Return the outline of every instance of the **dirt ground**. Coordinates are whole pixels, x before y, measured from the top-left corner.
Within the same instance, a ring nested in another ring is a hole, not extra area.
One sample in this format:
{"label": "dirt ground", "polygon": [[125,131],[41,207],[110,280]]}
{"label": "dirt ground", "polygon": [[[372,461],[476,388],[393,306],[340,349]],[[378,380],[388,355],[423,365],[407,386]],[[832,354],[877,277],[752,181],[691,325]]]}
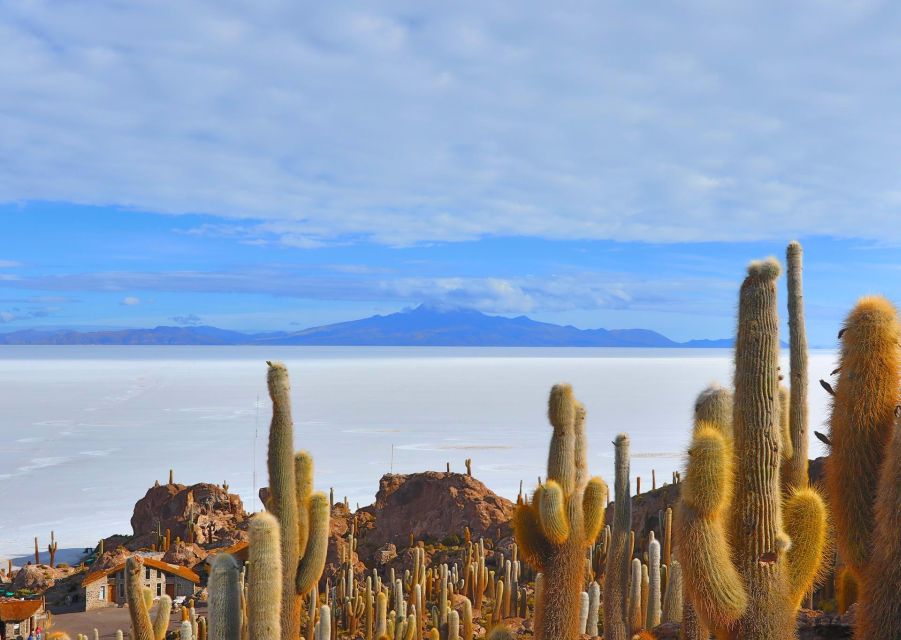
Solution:
{"label": "dirt ground", "polygon": [[[85,612],[66,613],[53,615],[53,625],[49,632],[65,632],[74,640],[79,633],[87,635],[89,640],[94,638],[93,629],[98,629],[100,640],[114,640],[117,629],[122,631],[127,639],[130,635],[131,628],[128,607],[108,607]],[[169,630],[176,631],[181,621],[181,610],[171,613]],[[198,603],[197,614],[206,618],[206,608],[204,603]],[[155,609],[150,612],[152,617],[155,613]]]}

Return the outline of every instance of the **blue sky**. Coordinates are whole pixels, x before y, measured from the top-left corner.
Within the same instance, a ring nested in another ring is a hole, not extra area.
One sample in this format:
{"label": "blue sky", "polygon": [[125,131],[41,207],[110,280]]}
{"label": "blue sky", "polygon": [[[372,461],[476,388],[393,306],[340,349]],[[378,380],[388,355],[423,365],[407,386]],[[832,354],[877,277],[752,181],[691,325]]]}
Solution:
{"label": "blue sky", "polygon": [[0,11],[0,330],[58,326],[88,327],[202,323],[247,330],[290,329],[392,311],[427,301],[592,327],[648,327],[677,339],[730,336],[737,288],[748,259],[781,253],[790,238],[805,244],[808,316],[813,343],[831,347],[842,316],[860,294],[879,292],[901,301],[901,75],[900,7],[890,2],[721,3],[422,3],[185,2],[7,2]]}

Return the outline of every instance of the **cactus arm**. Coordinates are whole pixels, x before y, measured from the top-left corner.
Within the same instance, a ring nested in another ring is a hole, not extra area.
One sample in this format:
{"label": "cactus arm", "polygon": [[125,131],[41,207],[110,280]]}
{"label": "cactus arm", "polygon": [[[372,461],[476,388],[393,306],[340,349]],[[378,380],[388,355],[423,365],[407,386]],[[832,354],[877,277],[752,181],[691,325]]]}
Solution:
{"label": "cactus arm", "polygon": [[604,480],[596,476],[591,479],[586,486],[582,501],[585,540],[589,545],[593,545],[604,525],[605,512],[608,494],[608,488]]}
{"label": "cactus arm", "polygon": [[825,502],[814,489],[806,488],[795,491],[786,501],[783,510],[783,523],[786,533],[792,542],[788,552],[788,575],[791,601],[797,609],[803,598],[818,580],[826,545],[826,522],[827,516]]}
{"label": "cactus arm", "polygon": [[567,384],[557,384],[552,389],[549,397],[548,408],[548,417],[553,429],[549,450],[547,470],[547,479],[557,481],[565,495],[570,495],[575,489],[576,470],[575,457],[575,433],[574,426],[576,409],[571,386]]}
{"label": "cactus arm", "polygon": [[792,436],[790,426],[790,391],[785,385],[779,385],[779,412],[780,434],[781,438],[780,449],[783,467],[793,459],[793,448]]}
{"label": "cactus arm", "polygon": [[528,564],[538,570],[542,570],[542,558],[546,557],[549,552],[549,546],[541,531],[539,520],[533,504],[523,504],[517,506],[514,512],[513,525],[516,540],[523,558]]}
{"label": "cactus arm", "polygon": [[171,598],[167,595],[162,595],[158,603],[152,626],[155,640],[165,640],[166,633],[168,629],[172,604]]}
{"label": "cactus arm", "polygon": [[138,556],[130,556],[126,562],[125,576],[126,580],[126,594],[132,626],[134,640],[155,640],[154,633],[144,595],[141,574],[143,570],[143,560]]}
{"label": "cactus arm", "polygon": [[328,503],[328,498],[323,492],[315,492],[310,498],[310,532],[303,558],[297,569],[295,585],[297,595],[301,596],[306,595],[319,580],[322,574],[325,564],[328,546],[328,537],[330,525],[330,511]]}
{"label": "cactus arm", "polygon": [[585,429],[586,411],[584,405],[576,400],[574,408],[574,453],[575,475],[575,489],[577,492],[582,490],[588,480],[587,459],[587,447],[585,435]]}
{"label": "cactus arm", "polygon": [[716,428],[706,427],[697,432],[689,450],[686,477],[682,484],[683,492],[682,502],[678,511],[680,538],[679,548],[683,572],[695,609],[707,626],[714,628],[722,628],[735,622],[747,608],[748,598],[741,578],[733,562],[724,525],[724,506],[728,504],[731,487],[731,454],[724,438]]}
{"label": "cactus arm", "polygon": [[294,456],[295,478],[296,488],[295,501],[297,505],[298,523],[298,550],[303,551],[306,547],[309,535],[309,511],[308,506],[310,497],[313,491],[313,477],[314,467],[312,458],[307,451],[300,451]]}
{"label": "cactus arm", "polygon": [[555,480],[548,480],[541,489],[541,496],[538,502],[539,508],[539,521],[543,532],[547,540],[553,544],[563,544],[570,536],[570,526],[565,509],[565,498],[561,487]]}

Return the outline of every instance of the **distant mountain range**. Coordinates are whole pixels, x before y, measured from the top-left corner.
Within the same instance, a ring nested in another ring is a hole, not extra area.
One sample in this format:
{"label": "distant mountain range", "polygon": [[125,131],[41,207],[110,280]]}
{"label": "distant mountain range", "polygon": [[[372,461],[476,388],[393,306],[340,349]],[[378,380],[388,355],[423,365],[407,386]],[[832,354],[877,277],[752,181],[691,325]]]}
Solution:
{"label": "distant mountain range", "polygon": [[425,305],[409,310],[291,332],[245,333],[206,326],[161,326],[150,329],[133,329],[90,331],[60,330],[23,330],[0,334],[0,344],[11,345],[307,345],[334,346],[481,346],[528,347],[645,347],[668,348],[727,348],[733,345],[733,339],[676,342],[657,332],[645,329],[581,329],[536,321],[524,316],[511,318],[487,315],[471,309],[446,309]]}

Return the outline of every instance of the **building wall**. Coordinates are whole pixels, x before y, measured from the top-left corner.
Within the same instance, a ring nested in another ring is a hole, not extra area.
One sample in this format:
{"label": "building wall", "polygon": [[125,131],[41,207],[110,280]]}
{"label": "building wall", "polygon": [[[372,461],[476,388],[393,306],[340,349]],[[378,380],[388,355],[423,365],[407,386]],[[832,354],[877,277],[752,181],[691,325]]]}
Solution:
{"label": "building wall", "polygon": [[167,578],[170,583],[174,583],[175,587],[175,597],[181,596],[190,597],[194,595],[197,589],[196,585],[190,581],[175,575],[169,575]]}
{"label": "building wall", "polygon": [[[39,610],[35,615],[25,620],[18,623],[12,622],[0,622],[3,627],[3,639],[12,640],[19,636],[26,639],[31,631],[38,627],[46,628],[46,614],[43,610]],[[16,628],[17,623],[19,628]]]}
{"label": "building wall", "polygon": [[108,583],[107,578],[101,578],[83,587],[83,592],[82,597],[83,603],[78,603],[84,605],[84,610],[91,610],[104,607],[113,606],[114,602],[109,601],[108,590],[112,588]]}
{"label": "building wall", "polygon": [[[124,570],[110,575],[105,579],[99,579],[84,588],[85,611],[108,606],[126,604],[126,600]],[[150,589],[155,599],[166,594],[166,583],[174,584],[175,597],[182,596],[189,597],[194,595],[196,590],[194,583],[178,576],[166,573],[154,568],[149,568],[149,579],[148,575],[148,569],[146,566],[142,578],[143,587]],[[101,597],[101,589],[105,584],[107,591],[112,593],[112,600],[104,601]]]}

